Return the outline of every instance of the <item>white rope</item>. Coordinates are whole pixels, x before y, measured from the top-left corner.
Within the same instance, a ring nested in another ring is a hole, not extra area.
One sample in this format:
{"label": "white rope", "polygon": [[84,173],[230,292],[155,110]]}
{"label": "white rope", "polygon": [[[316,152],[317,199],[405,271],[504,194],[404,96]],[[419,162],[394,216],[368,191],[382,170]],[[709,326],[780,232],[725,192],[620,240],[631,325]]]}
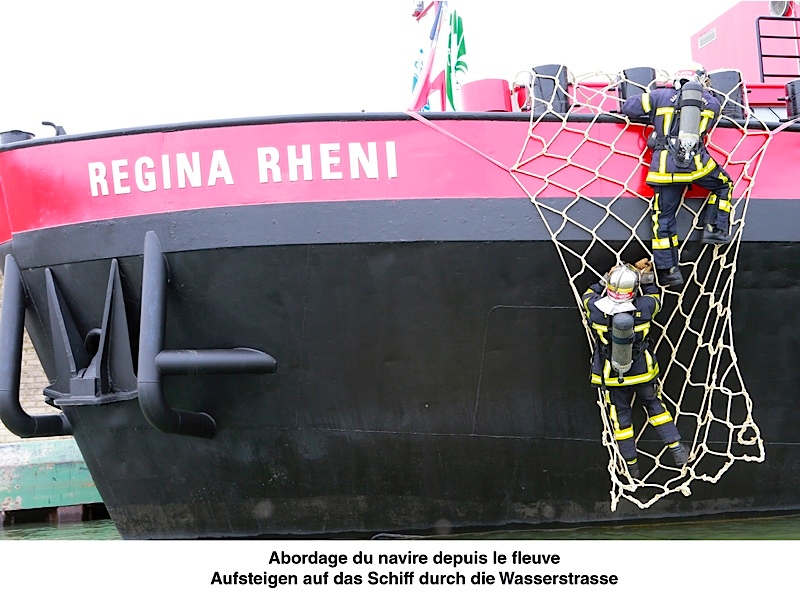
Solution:
{"label": "white rope", "polygon": [[[682,201],[678,223],[691,221],[691,229],[679,231],[681,271],[689,274],[683,290],[662,292],[662,309],[654,322],[653,332],[661,365],[662,399],[673,416],[691,453],[688,466],[676,469],[661,442],[644,442],[656,439],[646,418],[635,420],[642,483],[630,480],[613,436],[613,427],[602,395],[598,389],[597,403],[604,426],[602,441],[608,451],[612,511],[623,497],[643,509],[672,493],[690,494],[694,480],[716,483],[735,461],[764,461],[764,443],[752,415],[753,403],[740,373],[733,340],[731,302],[738,255],[750,194],[765,150],[777,131],[736,126],[738,141],[729,149],[710,143],[709,148],[733,179],[732,210],[733,239],[728,246],[702,246],[698,253],[685,245],[693,230],[701,230],[702,201]],[[644,143],[633,149],[630,129],[642,129],[621,116],[619,128],[608,122],[608,105],[616,102],[616,76],[604,76],[609,83],[600,89],[582,82],[599,81],[597,72],[572,80],[568,94],[571,104],[566,114],[556,114],[551,109],[531,116],[529,131],[511,175],[530,198],[550,234],[568,278],[577,307],[583,315],[580,284],[591,275],[592,283],[623,256],[650,257],[650,198],[635,191],[648,165]],[[605,231],[628,231],[622,244],[603,240]],[[618,207],[626,206],[625,214],[635,214],[635,222],[627,223]],[[584,317],[587,342],[593,344],[591,331]],[[583,121],[570,120],[574,115],[582,115]],[[631,202],[641,205],[631,212]],[[751,113],[747,119],[758,121]]]}
{"label": "white rope", "polygon": [[[679,492],[688,496],[694,481],[716,483],[736,461],[764,461],[764,444],[753,416],[753,403],[739,371],[732,330],[731,302],[739,248],[751,191],[769,142],[798,118],[771,130],[744,106],[727,96],[725,100],[743,109],[748,118],[744,126],[724,117],[739,135],[731,147],[724,148],[714,143],[713,130],[708,147],[733,180],[731,223],[735,234],[729,246],[702,246],[695,257],[685,245],[691,233],[701,230],[702,200],[681,202],[678,223],[691,221],[690,226],[679,232],[682,273],[689,273],[683,290],[662,290],[662,308],[652,326],[661,368],[661,395],[690,449],[690,462],[682,470],[674,467],[661,442],[641,442],[655,439],[643,409],[636,424],[642,482],[630,480],[613,436],[613,425],[599,389],[596,400],[604,427],[601,438],[608,451],[612,512],[623,498],[644,510],[665,496]],[[608,107],[617,105],[617,76],[591,73],[571,80],[568,92],[570,107],[564,115],[554,112],[550,103],[547,111],[532,113],[527,135],[514,166],[506,166],[417,113],[408,113],[415,119],[472,150],[509,173],[533,203],[556,248],[580,315],[584,315],[581,298],[587,276],[597,282],[601,273],[631,254],[637,258],[651,255],[649,233],[651,196],[636,191],[647,167],[644,128],[619,115],[619,128],[608,122]],[[622,243],[603,240],[605,230],[614,229],[611,239],[618,241],[620,228],[626,233]],[[584,327],[588,347],[593,348],[593,336],[584,316]],[[634,222],[626,222],[618,205],[634,216]],[[603,87],[584,83],[607,80]],[[641,145],[632,148],[631,140],[640,139]],[[630,129],[637,129],[641,135],[632,137]],[[622,179],[611,177],[611,172],[623,174]],[[631,212],[631,203],[640,205]]]}

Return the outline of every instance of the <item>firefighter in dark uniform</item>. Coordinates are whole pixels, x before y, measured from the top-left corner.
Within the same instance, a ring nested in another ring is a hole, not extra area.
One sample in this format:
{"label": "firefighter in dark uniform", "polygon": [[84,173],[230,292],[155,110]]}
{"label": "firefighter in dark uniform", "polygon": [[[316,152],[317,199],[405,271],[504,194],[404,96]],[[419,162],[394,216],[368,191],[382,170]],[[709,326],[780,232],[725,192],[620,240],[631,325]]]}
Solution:
{"label": "firefighter in dark uniform", "polygon": [[[661,400],[657,382],[659,368],[650,334],[651,321],[660,309],[660,292],[654,281],[651,262],[646,258],[637,262],[635,267],[628,264],[615,266],[600,282],[589,287],[583,295],[584,310],[596,341],[592,362],[591,384],[601,387],[608,408],[620,454],[625,459],[630,476],[635,480],[640,477],[632,418],[632,401],[635,396],[645,406],[649,421],[668,448],[679,469],[688,462],[688,454],[680,439],[680,435],[670,413]],[[641,282],[641,294],[637,293]]]}
{"label": "firefighter in dark uniform", "polygon": [[728,244],[731,238],[729,234],[732,186],[729,175],[709,154],[704,143],[704,137],[720,116],[720,103],[706,87],[709,79],[703,69],[679,71],[674,75],[673,88],[660,88],[627,98],[622,108],[623,113],[634,119],[648,118],[654,129],[647,144],[654,150],[646,181],[654,190],[652,205],[652,250],[660,285],[678,287],[684,285],[678,262],[678,239],[676,225],[676,212],[688,186],[694,183],[710,192],[706,205],[702,242],[709,244]]}

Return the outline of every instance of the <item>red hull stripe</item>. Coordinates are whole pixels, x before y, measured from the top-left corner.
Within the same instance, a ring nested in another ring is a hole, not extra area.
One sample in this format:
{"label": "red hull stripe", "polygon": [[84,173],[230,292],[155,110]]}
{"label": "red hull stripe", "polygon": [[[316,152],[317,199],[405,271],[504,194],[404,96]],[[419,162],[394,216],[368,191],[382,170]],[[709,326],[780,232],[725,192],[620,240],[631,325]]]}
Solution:
{"label": "red hull stripe", "polygon": [[[620,123],[593,123],[592,136],[604,143],[583,143],[583,135],[570,130],[555,137],[561,123],[542,123],[535,130],[544,139],[556,139],[550,151],[567,157],[578,143],[583,145],[571,159],[584,165],[603,164],[603,179],[589,169],[567,165],[564,159],[540,156],[541,143],[527,141],[529,122],[501,120],[438,120],[436,129],[411,119],[381,121],[322,121],[254,124],[119,135],[21,147],[0,152],[0,191],[6,209],[0,217],[0,242],[8,241],[13,233],[117,218],[219,207],[327,201],[471,198],[515,198],[541,190],[542,197],[564,197],[566,189],[580,188],[585,196],[610,198],[625,194],[624,180],[646,199],[652,192],[644,182],[645,170],[635,157],[644,149],[644,137],[638,125],[620,138]],[[756,187],[760,198],[796,198],[795,183],[790,171],[780,165],[800,164],[800,144],[792,143],[799,134],[787,131],[775,137],[761,166]],[[735,146],[741,136],[737,129],[718,130],[713,141],[722,148]],[[520,163],[517,182],[508,169]],[[589,127],[586,123],[569,124],[573,130]],[[763,143],[763,136],[755,136],[753,143]],[[611,151],[610,143],[624,154]],[[550,173],[546,183],[540,173]]]}

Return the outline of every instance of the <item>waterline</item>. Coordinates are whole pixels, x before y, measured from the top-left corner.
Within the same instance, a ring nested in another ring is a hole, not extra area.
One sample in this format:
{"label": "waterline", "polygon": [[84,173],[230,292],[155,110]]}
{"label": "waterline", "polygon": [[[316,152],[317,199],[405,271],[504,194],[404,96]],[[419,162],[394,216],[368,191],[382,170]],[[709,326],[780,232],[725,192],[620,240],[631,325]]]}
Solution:
{"label": "waterline", "polygon": [[[708,520],[673,523],[654,523],[543,529],[513,530],[434,536],[426,536],[427,539],[450,540],[676,540],[800,540],[800,515],[757,517],[742,519]],[[121,536],[110,519],[64,523],[42,523],[15,525],[0,529],[0,540],[121,540]],[[419,536],[399,536],[387,535],[382,538],[411,539]]]}
{"label": "waterline", "polygon": [[88,521],[80,521],[64,523],[36,523],[16,525],[0,528],[0,540],[118,540],[123,539],[110,519]]}
{"label": "waterline", "polygon": [[438,537],[435,539],[479,539],[502,540],[800,540],[800,515],[765,516],[740,519],[700,520],[683,522],[626,524],[622,525],[592,526],[581,526],[570,528],[534,529],[511,531],[484,532],[477,534],[456,534]]}

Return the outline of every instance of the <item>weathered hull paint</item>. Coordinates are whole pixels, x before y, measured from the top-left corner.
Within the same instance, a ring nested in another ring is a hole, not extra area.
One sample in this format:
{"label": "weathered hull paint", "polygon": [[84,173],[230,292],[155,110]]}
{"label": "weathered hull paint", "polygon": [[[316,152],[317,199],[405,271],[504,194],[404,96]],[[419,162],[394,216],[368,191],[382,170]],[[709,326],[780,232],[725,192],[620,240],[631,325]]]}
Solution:
{"label": "weathered hull paint", "polygon": [[[135,400],[63,407],[94,480],[122,536],[129,538],[245,537],[419,531],[440,527],[498,527],[559,522],[574,523],[800,509],[800,424],[795,409],[798,326],[788,318],[800,299],[796,192],[773,162],[766,161],[750,205],[736,272],[733,327],[739,363],[754,404],[754,416],[767,441],[764,464],[735,464],[717,485],[695,482],[691,497],[669,495],[644,512],[626,501],[611,513],[606,452],[600,441],[602,424],[589,379],[589,353],[580,315],[552,240],[533,205],[505,170],[416,122],[394,116],[366,121],[245,123],[234,126],[155,131],[20,146],[0,153],[9,240],[2,248],[14,254],[23,275],[31,306],[26,325],[49,375],[55,371],[45,291],[45,268],[51,268],[81,333],[99,327],[111,259],[118,259],[134,357],[138,342],[144,234],[152,229],[160,238],[169,266],[167,349],[253,347],[275,356],[279,370],[274,375],[167,377],[163,388],[171,407],[212,414],[219,428],[212,440],[165,434],[149,426]],[[358,141],[367,155],[370,141],[384,144],[390,136],[396,143],[397,178],[378,165],[378,178],[352,178],[349,165],[341,164],[342,179],[304,179],[299,165],[295,182],[287,169],[278,189],[259,182],[258,147],[294,148],[301,161],[303,144]],[[137,157],[200,153],[223,147],[233,183],[229,185],[220,166],[214,185],[186,186],[144,191],[132,183]],[[439,123],[502,161],[512,161],[520,148],[506,139],[526,134],[526,120],[469,119]],[[109,194],[92,196],[88,163],[106,162]],[[241,170],[237,148],[253,159],[248,176]],[[633,196],[621,211],[641,212],[647,208]],[[620,245],[623,233],[611,229],[604,240]],[[786,157],[798,152],[789,142],[782,142]],[[562,242],[581,244],[568,230]],[[616,135],[619,125],[609,121],[608,135]],[[561,201],[553,190],[542,201]]]}

